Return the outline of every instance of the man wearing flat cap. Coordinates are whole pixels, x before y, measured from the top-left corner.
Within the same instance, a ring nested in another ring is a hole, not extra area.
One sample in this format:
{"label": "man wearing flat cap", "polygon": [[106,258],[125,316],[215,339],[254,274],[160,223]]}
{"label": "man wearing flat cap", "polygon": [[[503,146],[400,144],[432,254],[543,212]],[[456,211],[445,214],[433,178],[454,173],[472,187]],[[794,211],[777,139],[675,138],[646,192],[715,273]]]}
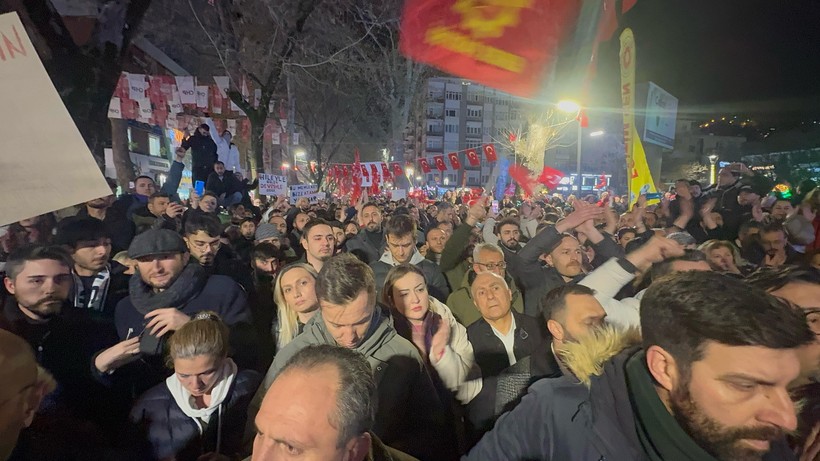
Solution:
{"label": "man wearing flat cap", "polygon": [[[176,330],[189,321],[196,313],[207,310],[216,312],[231,330],[231,339],[242,343],[232,343],[235,361],[243,365],[253,367],[256,360],[255,341],[246,294],[234,280],[224,275],[207,275],[205,269],[191,258],[185,243],[180,235],[167,229],[153,229],[137,235],[129,247],[128,256],[136,261],[137,273],[130,279],[129,296],[118,302],[115,313],[115,323],[120,342],[95,356],[94,365],[101,376],[116,374],[123,365],[130,364],[145,368],[137,373],[126,373],[129,385],[136,395],[165,379],[169,371],[162,366],[163,342]],[[133,361],[138,356],[143,360]]]}

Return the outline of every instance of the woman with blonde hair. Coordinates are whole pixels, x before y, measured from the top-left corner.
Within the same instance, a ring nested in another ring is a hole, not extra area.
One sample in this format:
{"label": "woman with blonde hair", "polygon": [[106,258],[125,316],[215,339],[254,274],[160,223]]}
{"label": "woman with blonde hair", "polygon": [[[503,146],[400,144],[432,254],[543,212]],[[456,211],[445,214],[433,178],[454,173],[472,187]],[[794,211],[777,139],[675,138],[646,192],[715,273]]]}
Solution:
{"label": "woman with blonde hair", "polygon": [[723,240],[710,240],[700,245],[699,250],[705,254],[709,263],[715,271],[722,272],[732,275],[743,277],[751,273],[753,268],[747,265],[740,255],[739,251],[731,242]]}
{"label": "woman with blonde hair", "polygon": [[251,370],[238,370],[236,364],[228,357],[229,329],[214,312],[204,311],[196,314],[192,319],[173,334],[168,341],[168,366],[175,371],[165,382],[149,390],[139,398],[132,409],[130,417],[132,428],[131,441],[142,459],[184,461],[192,460],[227,461],[236,458],[242,449],[242,441],[248,406],[261,380],[261,375]]}
{"label": "woman with blonde hair", "polygon": [[475,364],[473,348],[468,339],[465,327],[456,321],[449,307],[429,295],[426,280],[422,271],[414,265],[402,264],[390,269],[386,277],[382,295],[382,302],[389,308],[394,320],[394,327],[399,334],[413,343],[447,388],[456,393],[456,397],[465,404],[471,401],[481,390],[480,372]]}
{"label": "woman with blonde hair", "polygon": [[297,335],[301,333],[305,324],[314,316],[318,309],[318,301],[315,289],[315,283],[319,273],[307,263],[294,263],[282,269],[276,279],[274,287],[274,297],[278,313],[273,329],[277,350],[280,350],[293,340]]}

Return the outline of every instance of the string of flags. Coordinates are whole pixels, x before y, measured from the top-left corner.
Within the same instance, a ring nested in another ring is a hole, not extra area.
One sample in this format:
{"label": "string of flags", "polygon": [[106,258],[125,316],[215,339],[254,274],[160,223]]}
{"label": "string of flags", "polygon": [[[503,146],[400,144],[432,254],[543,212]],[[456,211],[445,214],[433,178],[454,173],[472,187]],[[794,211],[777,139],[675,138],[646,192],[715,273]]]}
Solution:
{"label": "string of flags", "polygon": [[[480,166],[481,161],[479,155],[478,150],[474,148],[470,148],[463,151],[453,152],[445,154],[452,168],[456,170],[461,169],[462,167],[458,153],[463,152],[470,166],[475,167]],[[497,152],[493,144],[485,144],[480,148],[488,162],[494,162],[498,160]],[[438,171],[444,171],[448,169],[445,160],[445,155],[432,156],[433,164]],[[418,161],[421,168],[424,173],[430,173],[432,170],[429,159],[425,158],[419,158]]]}

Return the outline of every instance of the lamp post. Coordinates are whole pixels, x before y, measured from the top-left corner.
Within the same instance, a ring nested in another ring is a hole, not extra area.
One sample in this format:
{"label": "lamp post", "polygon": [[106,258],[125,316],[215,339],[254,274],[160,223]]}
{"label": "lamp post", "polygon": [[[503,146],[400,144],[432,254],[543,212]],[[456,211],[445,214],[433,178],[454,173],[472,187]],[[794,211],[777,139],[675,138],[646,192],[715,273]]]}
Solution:
{"label": "lamp post", "polygon": [[582,123],[580,113],[582,108],[579,103],[571,100],[563,100],[557,103],[556,107],[563,112],[570,114],[575,114],[578,122],[576,154],[576,172],[578,183],[578,196],[580,197],[582,190],[582,173],[581,169],[582,145]]}
{"label": "lamp post", "polygon": [[716,164],[719,157],[715,154],[708,155],[708,159],[710,163],[710,183],[712,184],[716,184]]}

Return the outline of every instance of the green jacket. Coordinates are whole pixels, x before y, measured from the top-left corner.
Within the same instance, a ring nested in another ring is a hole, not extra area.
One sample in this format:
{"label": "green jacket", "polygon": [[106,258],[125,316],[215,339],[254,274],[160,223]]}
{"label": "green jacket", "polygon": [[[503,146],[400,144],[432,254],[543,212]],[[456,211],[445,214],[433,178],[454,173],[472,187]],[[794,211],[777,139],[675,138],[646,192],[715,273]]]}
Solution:
{"label": "green jacket", "polygon": [[[481,318],[481,314],[475,305],[471,296],[470,285],[472,271],[468,271],[464,275],[459,289],[455,290],[448,298],[446,303],[458,321],[466,327]],[[523,297],[512,278],[507,274],[505,278],[512,292],[512,308],[519,313],[524,313],[524,306]]]}

